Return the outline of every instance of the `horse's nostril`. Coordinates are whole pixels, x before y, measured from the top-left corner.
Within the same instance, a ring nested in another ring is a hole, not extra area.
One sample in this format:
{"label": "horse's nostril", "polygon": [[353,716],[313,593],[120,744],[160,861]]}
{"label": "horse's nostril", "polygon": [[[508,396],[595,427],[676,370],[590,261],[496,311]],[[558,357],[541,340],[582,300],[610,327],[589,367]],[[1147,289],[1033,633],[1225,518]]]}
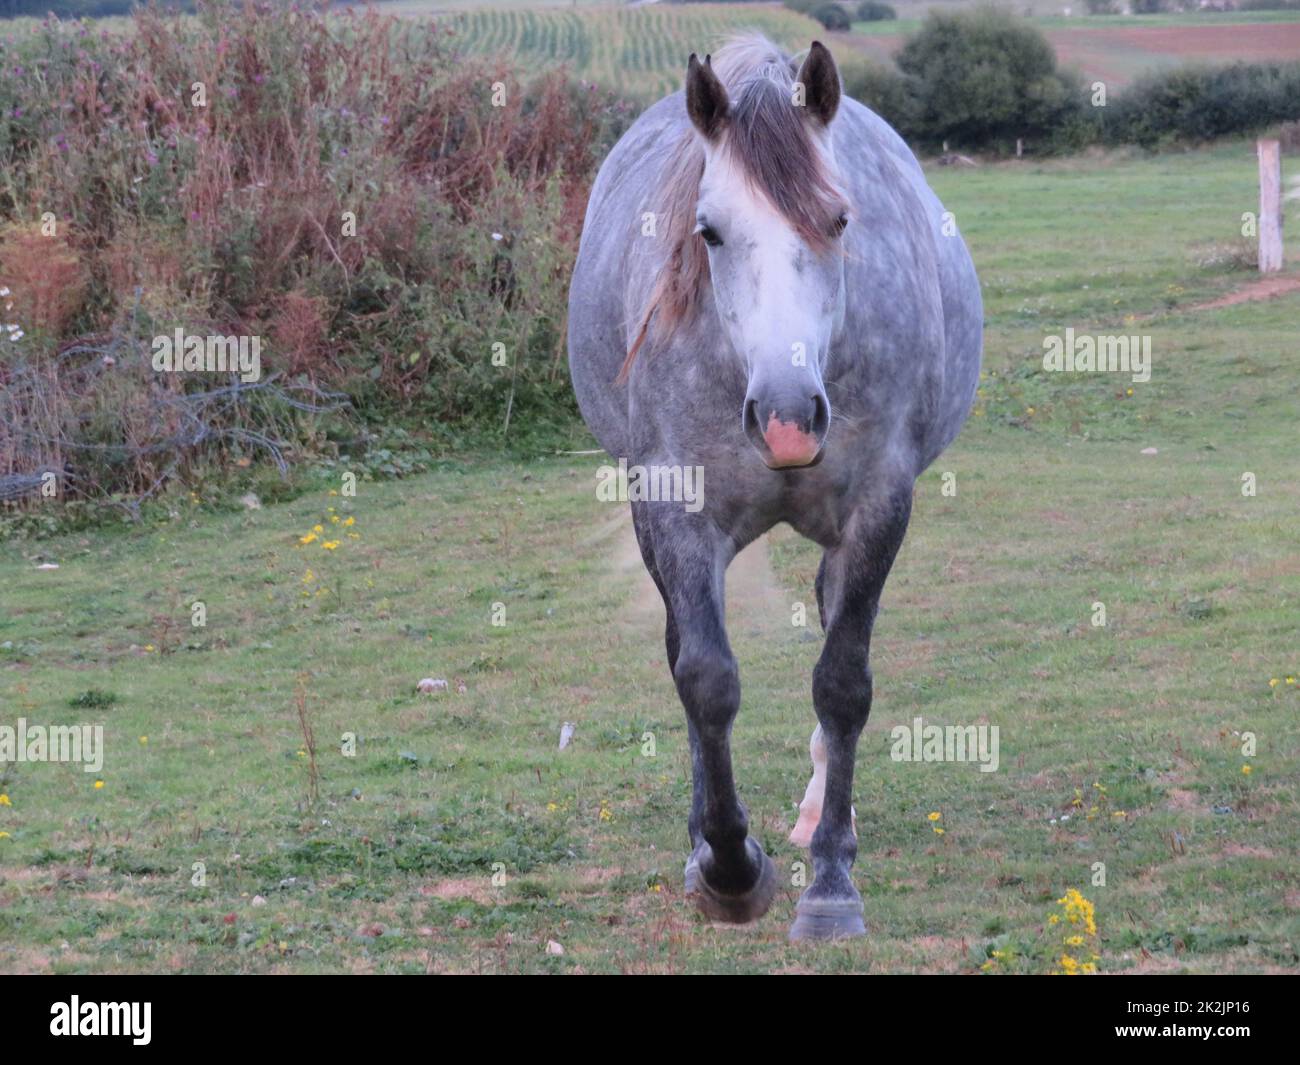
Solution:
{"label": "horse's nostril", "polygon": [[813,394],[814,413],[812,423],[812,432],[819,437],[825,433],[829,424],[829,407],[826,399],[822,393]]}

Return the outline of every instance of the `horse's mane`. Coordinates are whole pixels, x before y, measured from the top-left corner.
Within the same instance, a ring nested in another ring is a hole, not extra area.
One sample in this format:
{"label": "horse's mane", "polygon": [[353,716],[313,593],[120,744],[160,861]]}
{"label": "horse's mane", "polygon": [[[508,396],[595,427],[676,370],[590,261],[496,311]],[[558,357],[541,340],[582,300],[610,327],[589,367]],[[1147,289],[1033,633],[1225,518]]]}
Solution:
{"label": "horse's mane", "polygon": [[[755,189],[762,193],[815,251],[825,250],[831,243],[833,222],[846,207],[842,196],[828,172],[801,110],[792,102],[796,74],[791,57],[758,32],[731,37],[712,59],[712,68],[726,89],[731,107],[720,145]],[[704,150],[693,127],[688,124],[667,156],[655,193],[660,207],[655,213],[668,248],[638,320],[638,328],[619,375],[624,379],[649,335],[652,319],[660,341],[694,317],[710,273],[705,243],[695,232],[695,210],[704,169]]]}

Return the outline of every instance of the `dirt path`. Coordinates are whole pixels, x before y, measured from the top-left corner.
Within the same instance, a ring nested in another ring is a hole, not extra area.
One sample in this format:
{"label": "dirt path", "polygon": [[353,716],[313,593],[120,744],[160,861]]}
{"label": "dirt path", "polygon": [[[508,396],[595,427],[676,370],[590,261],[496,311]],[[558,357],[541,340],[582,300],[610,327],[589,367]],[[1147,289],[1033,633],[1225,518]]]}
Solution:
{"label": "dirt path", "polygon": [[1209,310],[1232,306],[1247,302],[1269,299],[1300,290],[1300,277],[1276,277],[1260,279],[1219,298],[1193,306],[1192,310]]}

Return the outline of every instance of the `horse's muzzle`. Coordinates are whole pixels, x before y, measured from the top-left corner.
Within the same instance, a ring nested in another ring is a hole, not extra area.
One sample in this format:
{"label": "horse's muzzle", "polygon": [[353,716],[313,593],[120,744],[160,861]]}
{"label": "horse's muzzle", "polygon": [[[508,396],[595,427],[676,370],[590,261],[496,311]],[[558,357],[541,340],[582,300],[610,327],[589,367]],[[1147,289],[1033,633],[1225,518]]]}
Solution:
{"label": "horse's muzzle", "polygon": [[829,405],[823,392],[819,391],[806,397],[749,395],[744,406],[743,425],[746,435],[770,469],[783,469],[815,465],[820,459],[830,420]]}

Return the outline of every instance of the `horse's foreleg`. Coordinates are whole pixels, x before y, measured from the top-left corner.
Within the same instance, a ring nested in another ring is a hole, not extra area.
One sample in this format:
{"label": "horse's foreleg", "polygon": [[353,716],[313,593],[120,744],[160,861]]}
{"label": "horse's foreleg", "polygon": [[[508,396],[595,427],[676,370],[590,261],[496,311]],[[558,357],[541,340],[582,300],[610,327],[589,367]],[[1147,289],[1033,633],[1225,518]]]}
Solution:
{"label": "horse's foreleg", "polygon": [[791,930],[791,939],[821,939],[864,934],[861,899],[852,882],[851,869],[858,849],[851,800],[856,745],[872,706],[872,679],[869,663],[870,638],[881,591],[905,533],[910,510],[911,488],[903,485],[879,505],[863,505],[849,523],[842,543],[825,554],[822,613],[826,626],[826,642],[813,676],[813,698],[825,748],[826,760],[820,818],[810,842],[815,878],[798,902],[796,919]]}
{"label": "horse's foreleg", "polygon": [[[670,595],[659,573],[654,550],[654,534],[645,505],[634,504],[631,508],[633,523],[644,565],[659,591],[665,607],[665,646],[670,673],[675,674],[680,647],[680,640]],[[692,807],[688,822],[688,835],[692,850],[701,842],[702,801],[704,793],[702,779],[703,769],[695,727],[688,717],[688,739],[692,765],[693,797]]]}
{"label": "horse's foreleg", "polygon": [[725,569],[735,552],[735,545],[704,518],[646,508],[638,522],[638,532],[647,525],[660,587],[675,625],[678,647],[671,671],[686,713],[691,736],[694,791],[691,824],[693,851],[686,867],[686,890],[706,916],[719,921],[743,923],[757,919],[769,908],[777,887],[775,867],[756,840],[749,836],[747,813],[734,788],[729,735],[741,702],[738,669],[726,635],[723,595]]}

